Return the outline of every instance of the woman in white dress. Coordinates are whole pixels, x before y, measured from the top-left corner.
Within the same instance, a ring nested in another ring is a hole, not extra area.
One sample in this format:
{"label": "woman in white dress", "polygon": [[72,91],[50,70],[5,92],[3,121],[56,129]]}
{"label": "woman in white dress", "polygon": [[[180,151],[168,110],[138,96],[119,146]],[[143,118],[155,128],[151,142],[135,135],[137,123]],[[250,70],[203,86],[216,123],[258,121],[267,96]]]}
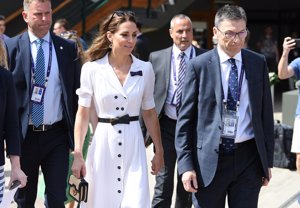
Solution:
{"label": "woman in white dress", "polygon": [[[96,208],[100,207],[111,208],[150,208],[150,200],[147,165],[144,141],[139,121],[139,116],[141,112],[149,134],[153,140],[156,152],[152,160],[151,173],[156,174],[163,165],[163,150],[160,138],[160,131],[153,97],[154,77],[152,66],[149,62],[144,62],[134,57],[131,53],[134,48],[138,31],[135,18],[133,12],[116,11],[105,19],[100,28],[100,32],[86,54],[88,62],[83,65],[81,77],[81,87],[77,91],[79,98],[79,106],[76,117],[75,126],[75,138],[74,161],[72,167],[73,174],[77,177],[85,176],[89,184],[88,202],[81,207]],[[88,125],[90,106],[94,101],[98,122],[85,163],[82,156],[82,148]]]}

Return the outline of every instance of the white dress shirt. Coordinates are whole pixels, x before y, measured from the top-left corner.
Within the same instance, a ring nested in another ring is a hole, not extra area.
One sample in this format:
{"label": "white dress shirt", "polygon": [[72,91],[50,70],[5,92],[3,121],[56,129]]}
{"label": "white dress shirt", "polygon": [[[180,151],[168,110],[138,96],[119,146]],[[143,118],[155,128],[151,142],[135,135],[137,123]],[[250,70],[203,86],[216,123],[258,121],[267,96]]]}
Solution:
{"label": "white dress shirt", "polygon": [[[253,127],[251,121],[252,115],[250,107],[250,105],[248,87],[248,83],[247,81],[245,71],[244,73],[243,80],[241,89],[240,98],[240,104],[238,110],[238,114],[239,118],[238,122],[236,138],[235,139],[235,143],[239,143],[254,138],[254,132]],[[224,99],[227,100],[228,86],[229,74],[231,69],[231,65],[227,59],[234,58],[235,60],[238,71],[238,79],[240,80],[241,71],[242,63],[242,57],[241,52],[240,52],[233,57],[230,57],[223,51],[222,50],[218,44],[217,48],[220,61],[221,69],[221,73],[222,83],[224,95]]]}
{"label": "white dress shirt", "polygon": [[[171,65],[170,76],[170,80],[167,95],[166,101],[164,107],[164,111],[167,116],[172,119],[177,120],[176,105],[176,93],[175,95],[177,85],[175,84],[178,80],[178,72],[181,58],[180,57],[180,53],[182,52],[174,43],[172,50]],[[196,55],[194,48],[193,48],[191,44],[185,51],[183,51],[185,54],[185,59],[186,63],[190,60],[188,59],[195,57]],[[191,58],[191,54],[192,52],[192,56]],[[172,103],[173,100],[173,105]]]}

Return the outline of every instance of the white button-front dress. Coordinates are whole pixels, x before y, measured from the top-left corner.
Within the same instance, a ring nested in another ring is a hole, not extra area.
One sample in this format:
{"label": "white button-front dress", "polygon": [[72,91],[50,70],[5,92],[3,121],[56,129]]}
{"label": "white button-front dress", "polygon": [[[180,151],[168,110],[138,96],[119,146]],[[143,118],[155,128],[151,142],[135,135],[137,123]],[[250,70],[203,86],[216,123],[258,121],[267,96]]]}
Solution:
{"label": "white button-front dress", "polygon": [[[87,169],[87,174],[86,179],[89,184],[88,203],[82,203],[81,207],[96,208],[146,208],[150,207],[150,199],[148,179],[148,173],[145,148],[139,121],[131,121],[130,124],[120,124],[112,125],[109,123],[98,122],[91,144],[88,150],[86,163]],[[154,75],[152,65],[148,62],[144,62],[132,56],[133,62],[124,84],[122,86],[108,61],[108,55],[94,62],[88,62],[83,65],[81,75],[81,85],[77,92],[79,96],[79,106],[89,107],[93,101],[99,118],[113,118],[120,117],[126,114],[130,116],[139,116],[141,109],[147,110],[155,107],[153,96],[154,82]],[[134,76],[129,72],[138,72]]]}

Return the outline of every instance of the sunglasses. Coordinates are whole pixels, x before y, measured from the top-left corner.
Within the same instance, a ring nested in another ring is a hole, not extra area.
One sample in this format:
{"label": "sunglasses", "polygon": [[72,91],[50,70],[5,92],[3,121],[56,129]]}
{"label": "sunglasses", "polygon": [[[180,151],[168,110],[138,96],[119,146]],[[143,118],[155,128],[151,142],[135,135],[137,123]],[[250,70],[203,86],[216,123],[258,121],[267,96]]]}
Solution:
{"label": "sunglasses", "polygon": [[107,25],[109,25],[114,17],[115,15],[119,17],[126,16],[133,17],[134,19],[135,15],[134,12],[130,11],[116,10],[111,16],[109,20]]}

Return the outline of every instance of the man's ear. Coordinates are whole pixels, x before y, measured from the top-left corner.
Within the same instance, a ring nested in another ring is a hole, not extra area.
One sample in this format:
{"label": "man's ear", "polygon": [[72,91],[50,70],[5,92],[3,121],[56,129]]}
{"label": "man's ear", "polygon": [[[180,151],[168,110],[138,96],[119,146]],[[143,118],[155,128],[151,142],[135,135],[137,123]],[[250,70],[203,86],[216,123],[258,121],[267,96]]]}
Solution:
{"label": "man's ear", "polygon": [[27,19],[28,15],[26,11],[22,11],[22,16],[25,22],[28,23],[28,17]]}

